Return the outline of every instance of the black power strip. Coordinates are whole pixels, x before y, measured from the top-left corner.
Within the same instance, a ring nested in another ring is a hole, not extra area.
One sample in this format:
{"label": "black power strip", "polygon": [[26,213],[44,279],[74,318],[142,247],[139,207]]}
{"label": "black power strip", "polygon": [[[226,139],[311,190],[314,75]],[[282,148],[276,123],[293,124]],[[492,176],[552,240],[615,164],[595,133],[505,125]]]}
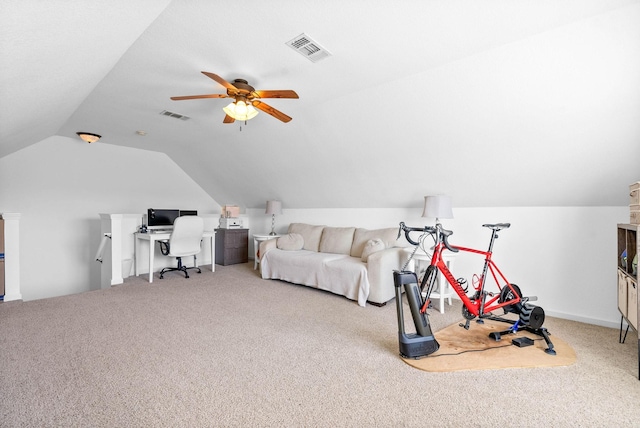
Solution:
{"label": "black power strip", "polygon": [[531,339],[527,337],[520,337],[522,338],[517,338],[512,340],[512,344],[513,344],[519,347],[523,347],[530,346],[534,344],[534,340]]}

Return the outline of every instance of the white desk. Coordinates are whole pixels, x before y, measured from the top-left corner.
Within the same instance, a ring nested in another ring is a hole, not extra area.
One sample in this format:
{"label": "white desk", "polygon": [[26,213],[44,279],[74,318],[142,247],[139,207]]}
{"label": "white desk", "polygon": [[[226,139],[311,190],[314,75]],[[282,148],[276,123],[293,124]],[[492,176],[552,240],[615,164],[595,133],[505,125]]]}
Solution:
{"label": "white desk", "polygon": [[[435,298],[439,299],[439,312],[444,314],[444,300],[447,299],[449,305],[453,304],[450,298],[454,296],[454,292],[451,288],[447,280],[443,277],[442,273],[438,270],[437,281],[437,291],[432,291],[431,298]],[[421,262],[426,261],[427,264],[431,262],[432,256],[431,254],[426,254],[419,249],[414,255],[412,260],[408,268],[414,271],[419,277],[419,273],[416,268],[416,260]],[[450,270],[456,255],[448,251],[442,253],[442,259]],[[407,247],[405,250],[409,256],[413,252],[413,248]]]}
{"label": "white desk", "polygon": [[258,254],[260,242],[265,241],[270,239],[274,239],[280,237],[281,235],[258,234],[254,234],[253,236],[254,250],[254,270],[256,270],[260,262],[259,259]]}
{"label": "white desk", "polygon": [[[138,242],[140,240],[148,241],[149,243],[148,261],[149,265],[149,282],[153,283],[155,244],[158,241],[165,241],[169,239],[171,234],[170,232],[150,232],[144,233],[136,232],[134,255],[134,274],[138,277],[138,251],[139,247]],[[207,237],[210,243],[211,255],[211,270],[215,272],[215,231],[205,231],[203,235],[203,239]],[[195,265],[197,267],[197,260]]]}

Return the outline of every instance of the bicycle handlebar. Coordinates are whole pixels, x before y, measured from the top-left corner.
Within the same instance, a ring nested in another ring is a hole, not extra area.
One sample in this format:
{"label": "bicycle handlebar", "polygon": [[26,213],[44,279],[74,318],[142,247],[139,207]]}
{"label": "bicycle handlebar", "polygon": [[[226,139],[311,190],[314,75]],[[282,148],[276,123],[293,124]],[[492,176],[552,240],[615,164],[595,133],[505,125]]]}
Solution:
{"label": "bicycle handlebar", "polygon": [[419,245],[419,243],[411,239],[410,234],[412,232],[421,232],[428,233],[432,235],[436,233],[438,234],[437,239],[441,239],[443,243],[448,250],[452,252],[458,252],[459,250],[452,247],[450,245],[448,242],[448,237],[454,233],[449,230],[443,229],[439,222],[435,227],[431,226],[426,226],[422,228],[414,227],[410,227],[406,226],[404,222],[400,222],[399,228],[398,235],[397,239],[399,239],[403,230],[405,234],[405,237],[410,244],[417,246]]}
{"label": "bicycle handlebar", "polygon": [[399,239],[401,235],[402,231],[404,231],[407,241],[413,245],[417,246],[419,243],[411,239],[409,233],[417,231],[418,232],[425,232],[431,234],[435,233],[436,231],[434,227],[425,226],[424,228],[410,227],[406,226],[404,222],[400,222],[397,239]]}

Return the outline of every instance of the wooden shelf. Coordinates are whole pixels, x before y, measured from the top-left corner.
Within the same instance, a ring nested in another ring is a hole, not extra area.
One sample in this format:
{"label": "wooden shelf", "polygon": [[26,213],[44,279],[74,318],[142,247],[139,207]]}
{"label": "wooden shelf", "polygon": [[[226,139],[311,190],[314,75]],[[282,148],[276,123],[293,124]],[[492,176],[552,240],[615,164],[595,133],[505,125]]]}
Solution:
{"label": "wooden shelf", "polygon": [[638,375],[640,380],[640,334],[638,326],[638,315],[640,307],[638,297],[638,269],[633,267],[633,261],[637,254],[638,248],[640,248],[640,225],[626,224],[617,224],[617,264],[618,308],[622,316],[621,323],[621,334],[624,320],[629,326],[635,330],[638,341],[638,349],[639,353],[638,366]]}

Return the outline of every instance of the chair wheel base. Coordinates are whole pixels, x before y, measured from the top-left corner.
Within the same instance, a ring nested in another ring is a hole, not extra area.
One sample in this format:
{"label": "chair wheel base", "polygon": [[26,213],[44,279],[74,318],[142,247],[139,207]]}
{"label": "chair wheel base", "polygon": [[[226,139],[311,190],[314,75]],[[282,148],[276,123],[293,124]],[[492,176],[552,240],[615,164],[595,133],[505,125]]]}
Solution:
{"label": "chair wheel base", "polygon": [[188,274],[187,268],[188,269],[197,269],[197,273],[200,274],[202,273],[201,269],[202,268],[193,266],[194,267],[187,267],[181,266],[183,267],[173,268],[165,268],[160,272],[159,279],[164,279],[164,273],[171,271],[180,271],[184,273],[185,277],[186,278],[190,278]]}

